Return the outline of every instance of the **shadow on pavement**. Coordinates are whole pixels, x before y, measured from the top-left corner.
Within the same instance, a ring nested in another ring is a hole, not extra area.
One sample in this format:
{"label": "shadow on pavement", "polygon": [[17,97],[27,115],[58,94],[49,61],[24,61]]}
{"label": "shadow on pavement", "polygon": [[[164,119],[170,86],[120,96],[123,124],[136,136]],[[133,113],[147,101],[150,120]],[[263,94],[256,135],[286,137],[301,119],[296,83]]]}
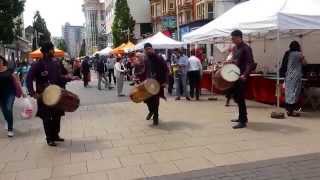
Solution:
{"label": "shadow on pavement", "polygon": [[301,133],[305,131],[306,131],[306,129],[294,126],[287,125],[275,123],[267,122],[250,122],[248,128],[249,129],[254,131],[265,132],[273,132],[278,133],[276,132],[290,134],[296,134]]}

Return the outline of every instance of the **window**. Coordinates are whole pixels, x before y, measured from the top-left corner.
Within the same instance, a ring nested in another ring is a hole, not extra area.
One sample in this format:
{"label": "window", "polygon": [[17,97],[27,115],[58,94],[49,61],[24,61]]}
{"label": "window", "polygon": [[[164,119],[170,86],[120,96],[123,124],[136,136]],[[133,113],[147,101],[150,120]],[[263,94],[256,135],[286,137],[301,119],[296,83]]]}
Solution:
{"label": "window", "polygon": [[105,19],[105,14],[106,14],[104,10],[101,10],[100,13],[100,17],[101,21],[104,21]]}
{"label": "window", "polygon": [[161,6],[162,5],[158,4],[156,6],[156,17],[161,16]]}
{"label": "window", "polygon": [[167,10],[167,0],[163,0],[162,3],[162,12],[166,12]]}
{"label": "window", "polygon": [[191,11],[186,11],[186,17],[185,15],[186,19],[186,23],[188,23],[192,21],[192,18]]}
{"label": "window", "polygon": [[175,2],[171,0],[169,2],[169,9],[172,10],[173,10],[175,6]]}
{"label": "window", "polygon": [[208,19],[213,19],[214,17],[214,11],[213,8],[214,10],[213,3],[209,2],[208,5]]}

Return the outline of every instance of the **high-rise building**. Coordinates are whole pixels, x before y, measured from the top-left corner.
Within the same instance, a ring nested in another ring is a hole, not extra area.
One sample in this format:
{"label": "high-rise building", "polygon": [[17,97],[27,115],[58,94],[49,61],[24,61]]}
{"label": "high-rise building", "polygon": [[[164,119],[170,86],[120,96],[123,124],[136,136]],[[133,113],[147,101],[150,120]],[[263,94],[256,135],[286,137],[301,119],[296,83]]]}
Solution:
{"label": "high-rise building", "polygon": [[83,38],[82,33],[84,29],[84,27],[82,26],[72,26],[68,23],[66,23],[62,28],[62,32],[63,38],[66,44],[70,57],[74,58],[79,56],[81,45]]}
{"label": "high-rise building", "polygon": [[[138,40],[144,37],[144,35],[152,33],[151,17],[150,12],[150,4],[149,0],[127,0],[131,15],[135,21],[134,36],[134,38]],[[106,31],[108,38],[108,46],[112,46],[112,23],[113,25],[115,6],[116,0],[105,0],[106,18]]]}
{"label": "high-rise building", "polygon": [[104,37],[106,34],[106,26],[105,21],[106,15],[104,2],[100,2],[99,0],[84,0],[83,9],[83,10],[85,17],[85,24],[86,46],[86,53],[87,55],[91,55],[97,51],[106,47],[106,40]]}

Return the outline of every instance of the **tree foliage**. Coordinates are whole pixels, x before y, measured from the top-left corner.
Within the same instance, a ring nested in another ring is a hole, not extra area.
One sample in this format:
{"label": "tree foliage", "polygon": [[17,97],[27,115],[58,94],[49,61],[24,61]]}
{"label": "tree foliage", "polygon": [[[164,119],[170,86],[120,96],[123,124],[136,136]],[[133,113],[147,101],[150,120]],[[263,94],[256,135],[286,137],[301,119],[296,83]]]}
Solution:
{"label": "tree foliage", "polygon": [[34,34],[39,37],[38,38],[34,37],[33,44],[33,50],[35,50],[39,45],[40,47],[42,43],[47,42],[51,40],[51,34],[48,29],[45,21],[41,16],[39,11],[37,11],[33,19],[33,29],[35,30]]}
{"label": "tree foliage", "polygon": [[80,54],[79,52],[79,57],[82,57],[86,55],[86,43],[84,39],[83,40],[81,45]]}
{"label": "tree foliage", "polygon": [[68,48],[66,43],[64,39],[60,39],[58,42],[57,47],[59,49],[65,51],[63,52],[68,52]]}
{"label": "tree foliage", "polygon": [[134,28],[135,24],[135,21],[130,13],[130,9],[128,5],[127,0],[117,0],[115,6],[115,16],[112,27],[113,43],[115,47],[127,42],[128,40],[128,29],[130,34],[129,36],[130,41],[134,38],[133,35]]}
{"label": "tree foliage", "polygon": [[25,1],[17,0],[1,0],[0,3],[0,43],[5,44],[9,44],[13,42],[16,37],[22,34],[22,30],[21,30],[20,26],[22,22],[18,17],[23,13]]}

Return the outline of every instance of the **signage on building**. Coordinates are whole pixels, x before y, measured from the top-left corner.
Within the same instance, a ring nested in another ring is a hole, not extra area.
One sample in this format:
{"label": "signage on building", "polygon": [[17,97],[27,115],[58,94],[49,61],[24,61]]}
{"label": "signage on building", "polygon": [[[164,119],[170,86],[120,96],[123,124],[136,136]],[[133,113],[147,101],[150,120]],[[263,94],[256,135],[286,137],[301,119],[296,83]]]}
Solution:
{"label": "signage on building", "polygon": [[165,17],[161,17],[161,23],[163,27],[168,28],[176,28],[176,17],[174,16],[163,16]]}

